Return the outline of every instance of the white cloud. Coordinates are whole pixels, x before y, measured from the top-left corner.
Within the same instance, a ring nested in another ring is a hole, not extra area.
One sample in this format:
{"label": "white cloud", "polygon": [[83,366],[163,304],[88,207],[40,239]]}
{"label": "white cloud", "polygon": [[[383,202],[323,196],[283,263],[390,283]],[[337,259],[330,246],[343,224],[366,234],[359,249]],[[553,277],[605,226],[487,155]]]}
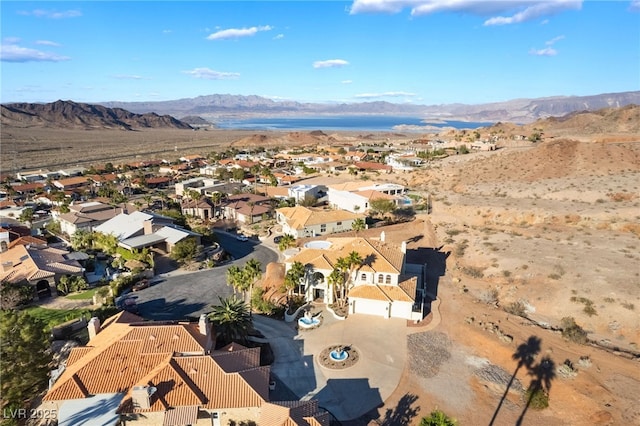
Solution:
{"label": "white cloud", "polygon": [[218,40],[238,38],[252,36],[261,31],[269,31],[273,28],[267,25],[267,26],[256,26],[248,28],[234,28],[222,30],[216,32],[211,34],[206,38],[209,40]]}
{"label": "white cloud", "polygon": [[277,40],[282,39],[284,38],[284,34],[279,34],[275,36],[274,39]]}
{"label": "white cloud", "polygon": [[511,16],[503,16],[493,17],[484,22],[484,26],[499,25],[504,25],[525,22],[545,16],[554,15],[567,10],[580,10],[582,5],[582,0],[557,0],[555,1],[547,1],[537,2],[527,6]]}
{"label": "white cloud", "polygon": [[22,47],[14,43],[8,43],[0,45],[0,60],[6,62],[15,62],[20,63],[32,61],[37,61],[41,62],[45,61],[52,62],[56,62],[70,60],[69,57],[59,55],[30,48]]}
{"label": "white cloud", "polygon": [[357,94],[353,97],[358,98],[374,98],[395,97],[411,97],[416,96],[416,94],[407,92],[397,91],[389,91],[391,92],[373,93],[367,93]]}
{"label": "white cloud", "polygon": [[354,0],[350,9],[350,14],[369,13],[398,13],[405,9],[410,9],[412,16],[428,15],[440,12],[453,12],[471,14],[479,16],[490,16],[483,25],[502,25],[528,21],[540,17],[552,15],[568,10],[577,10],[581,8],[583,0],[492,0],[485,1],[471,0]]}
{"label": "white cloud", "polygon": [[34,44],[41,45],[56,47],[58,47],[61,45],[57,43],[52,41],[46,40],[37,40]]}
{"label": "white cloud", "polygon": [[560,35],[550,40],[545,43],[548,46],[550,46],[561,40],[565,38],[565,36],[564,35]]}
{"label": "white cloud", "polygon": [[547,48],[539,49],[530,49],[529,54],[537,56],[553,56],[557,55],[557,51],[551,47],[545,47]]}
{"label": "white cloud", "polygon": [[239,73],[221,72],[202,67],[203,68],[195,68],[192,70],[187,71],[183,71],[183,73],[190,75],[195,78],[213,80],[236,79],[241,75]]}
{"label": "white cloud", "polygon": [[313,68],[319,69],[320,68],[331,68],[342,67],[350,64],[349,63],[349,62],[345,60],[339,59],[330,59],[332,60],[316,61],[313,64]]}
{"label": "white cloud", "polygon": [[170,34],[174,31],[170,29],[166,29],[161,32],[164,34]]}
{"label": "white cloud", "polygon": [[629,7],[629,11],[634,12],[640,12],[640,0],[632,0],[630,5]]}
{"label": "white cloud", "polygon": [[350,80],[344,80],[340,82],[343,84],[350,84],[354,81]]}
{"label": "white cloud", "polygon": [[33,16],[41,18],[60,19],[78,17],[82,16],[82,13],[78,10],[69,10],[60,12],[48,10],[40,9],[34,9],[36,10],[27,11],[23,10],[16,13],[27,16]]}

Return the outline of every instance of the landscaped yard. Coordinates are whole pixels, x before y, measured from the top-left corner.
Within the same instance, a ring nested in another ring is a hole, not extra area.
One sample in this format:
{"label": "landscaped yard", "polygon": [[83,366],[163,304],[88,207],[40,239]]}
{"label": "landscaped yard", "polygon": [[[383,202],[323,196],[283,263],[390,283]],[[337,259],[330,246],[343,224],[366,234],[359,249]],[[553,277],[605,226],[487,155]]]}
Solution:
{"label": "landscaped yard", "polygon": [[74,319],[79,318],[84,315],[86,317],[91,317],[92,311],[89,309],[50,309],[37,306],[24,308],[29,314],[42,320],[46,323],[48,328],[51,328],[64,322]]}
{"label": "landscaped yard", "polygon": [[92,299],[95,293],[100,287],[95,288],[84,291],[75,293],[65,296],[67,299],[76,300],[83,300]]}

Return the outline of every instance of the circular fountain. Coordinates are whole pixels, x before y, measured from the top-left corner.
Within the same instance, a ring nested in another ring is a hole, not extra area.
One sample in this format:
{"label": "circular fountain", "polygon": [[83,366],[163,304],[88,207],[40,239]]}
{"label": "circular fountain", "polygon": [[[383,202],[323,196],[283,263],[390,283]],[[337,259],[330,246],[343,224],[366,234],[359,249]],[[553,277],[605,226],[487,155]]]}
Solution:
{"label": "circular fountain", "polygon": [[320,320],[317,316],[312,316],[310,312],[308,311],[306,312],[305,312],[304,316],[298,319],[298,325],[299,329],[309,329],[317,327],[320,325]]}
{"label": "circular fountain", "polygon": [[329,352],[329,357],[334,361],[345,361],[349,356],[348,352],[342,347],[333,350]]}
{"label": "circular fountain", "polygon": [[359,353],[353,346],[347,345],[332,345],[321,351],[317,358],[318,363],[323,367],[330,369],[345,369],[354,365],[359,359]]}

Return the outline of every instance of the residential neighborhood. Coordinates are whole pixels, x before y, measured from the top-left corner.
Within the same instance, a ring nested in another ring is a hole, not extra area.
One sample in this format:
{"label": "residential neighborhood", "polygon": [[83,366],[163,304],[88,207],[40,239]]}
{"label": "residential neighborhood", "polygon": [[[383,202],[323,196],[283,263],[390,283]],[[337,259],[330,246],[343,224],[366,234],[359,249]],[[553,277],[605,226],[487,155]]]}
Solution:
{"label": "residential neighborhood", "polygon": [[[356,318],[386,322],[377,327],[405,329],[430,323],[431,307],[437,296],[429,280],[429,263],[413,239],[431,225],[420,217],[429,213],[429,194],[413,191],[398,179],[387,178],[423,166],[427,161],[420,150],[438,150],[420,143],[410,147],[346,144],[309,146],[271,152],[262,148],[184,156],[172,162],[151,159],[125,164],[93,164],[90,168],[26,171],[5,179],[1,215],[3,219],[2,239],[2,283],[13,296],[2,304],[56,306],[75,294],[94,296],[83,307],[93,309],[90,317],[83,317],[55,332],[79,337],[79,344],[52,371],[42,407],[57,413],[58,425],[75,425],[75,419],[89,415],[101,424],[255,424],[327,425],[362,414],[351,405],[333,403],[331,394],[308,398],[325,386],[331,369],[349,367],[360,358],[359,368],[368,368],[369,354],[326,355],[318,359],[317,371],[299,372],[300,377],[288,377],[279,358],[282,342],[269,336],[276,328],[286,333],[313,330],[319,336],[345,326],[351,334],[361,327]],[[216,320],[216,308],[248,310],[252,325],[239,334],[225,335],[224,325]],[[384,397],[389,395],[399,377],[393,364],[368,375]],[[352,340],[362,347],[375,342],[379,336]],[[303,376],[317,384],[310,388],[298,388]],[[310,351],[316,344],[311,331],[304,332]],[[363,401],[362,411],[376,399]]]}

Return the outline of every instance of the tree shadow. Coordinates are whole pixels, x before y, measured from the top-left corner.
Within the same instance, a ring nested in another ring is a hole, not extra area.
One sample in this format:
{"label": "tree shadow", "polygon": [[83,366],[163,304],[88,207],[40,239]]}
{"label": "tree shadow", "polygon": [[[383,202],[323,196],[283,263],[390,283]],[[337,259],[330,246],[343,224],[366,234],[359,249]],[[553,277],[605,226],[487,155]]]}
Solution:
{"label": "tree shadow", "polygon": [[386,410],[384,417],[377,422],[382,426],[408,425],[413,424],[413,420],[418,414],[420,407],[418,406],[414,407],[413,404],[419,399],[415,394],[407,393],[401,397],[395,408]]}
{"label": "tree shadow", "polygon": [[187,299],[183,298],[169,302],[164,298],[158,298],[137,304],[137,314],[146,319],[159,321],[168,320],[190,320],[197,319],[202,310],[210,304],[202,302],[186,303]]}
{"label": "tree shadow", "polygon": [[513,360],[517,361],[517,366],[510,380],[490,421],[489,426],[493,425],[502,406],[515,379],[520,368],[525,367],[529,370],[532,366],[534,360],[541,349],[541,339],[536,336],[530,336],[527,341],[519,345],[516,350],[512,355]]}
{"label": "tree shadow", "polygon": [[[556,378],[555,367],[555,362],[548,356],[546,356],[541,359],[539,363],[531,367],[528,374],[532,377],[528,391],[527,389],[528,396],[526,404],[521,414],[516,422],[516,426],[521,426],[528,409],[533,405],[534,408],[546,408],[548,405],[548,396],[551,386],[551,381]],[[543,399],[535,405],[532,403],[539,398]]]}

